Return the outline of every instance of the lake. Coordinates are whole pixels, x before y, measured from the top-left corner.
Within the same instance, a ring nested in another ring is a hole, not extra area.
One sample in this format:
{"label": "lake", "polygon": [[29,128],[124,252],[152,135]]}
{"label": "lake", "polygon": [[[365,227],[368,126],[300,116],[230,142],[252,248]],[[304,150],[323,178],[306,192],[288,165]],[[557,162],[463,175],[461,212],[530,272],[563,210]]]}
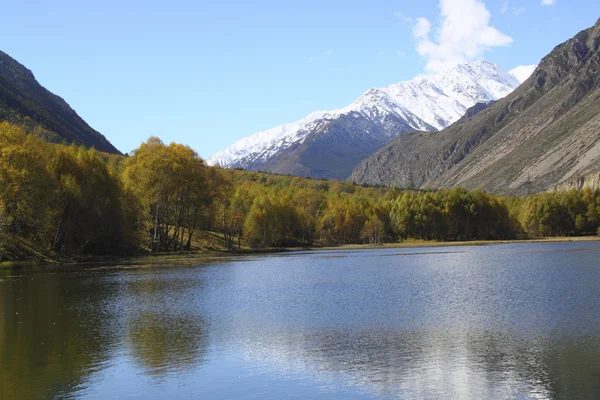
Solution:
{"label": "lake", "polygon": [[25,268],[0,270],[0,399],[113,399],[118,398],[163,399],[581,399],[600,399],[600,242],[569,242],[563,243],[511,244],[470,247],[416,248],[308,252],[205,260],[199,265],[168,266]]}

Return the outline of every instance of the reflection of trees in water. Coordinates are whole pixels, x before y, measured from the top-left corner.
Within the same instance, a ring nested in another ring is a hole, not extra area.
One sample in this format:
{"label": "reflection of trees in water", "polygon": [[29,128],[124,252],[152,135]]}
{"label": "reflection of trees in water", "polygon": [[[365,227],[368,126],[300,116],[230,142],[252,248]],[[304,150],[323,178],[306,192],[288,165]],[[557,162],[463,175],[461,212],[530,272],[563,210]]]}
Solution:
{"label": "reflection of trees in water", "polygon": [[137,316],[128,322],[127,335],[131,351],[137,362],[144,368],[145,372],[157,377],[162,377],[171,372],[180,372],[198,366],[206,349],[206,338],[202,326],[197,317],[184,315],[174,315],[155,313],[138,314]]}
{"label": "reflection of trees in water", "polygon": [[416,399],[429,398],[475,399],[490,398],[583,399],[600,398],[600,347],[598,337],[573,338],[516,338],[512,335],[481,331],[373,331],[358,333],[335,331],[275,334],[271,332],[255,332],[256,340],[235,341],[244,345],[240,348],[251,361],[264,362],[269,370],[296,372],[317,376],[320,381],[329,376],[341,376],[350,386],[359,386],[381,397]]}
{"label": "reflection of trees in water", "polygon": [[[422,398],[512,398],[591,399],[600,397],[600,331],[588,336],[563,336],[559,333],[531,336],[517,328],[516,332],[483,331],[484,323],[469,327],[469,318],[458,318],[452,329],[416,324],[404,331],[378,328],[360,331],[360,326],[339,324],[329,328],[298,324],[267,314],[267,318],[258,319],[249,309],[205,326],[201,308],[212,303],[204,301],[204,278],[180,268],[175,273],[148,273],[136,271],[111,275],[31,273],[20,278],[6,278],[13,272],[0,270],[0,399],[33,399],[74,395],[88,384],[91,375],[110,364],[111,357],[130,356],[137,366],[130,367],[135,374],[140,369],[156,379],[170,379],[169,374],[195,373],[209,347],[208,330],[218,346],[246,356],[253,365],[264,365],[275,375],[298,372],[307,374],[322,382],[338,375],[350,385],[356,385],[381,397]],[[225,311],[245,303],[240,300],[225,302],[218,296],[215,300]],[[297,331],[286,331],[292,325]],[[311,321],[309,312],[305,321]]]}
{"label": "reflection of trees in water", "polygon": [[175,274],[169,276],[139,273],[128,273],[109,275],[103,273],[64,271],[53,273],[25,271],[21,277],[18,272],[0,270],[0,399],[31,399],[70,396],[85,388],[90,376],[106,367],[114,356],[122,353],[118,351],[121,346],[127,346],[134,359],[147,373],[158,376],[191,369],[203,360],[202,356],[207,349],[207,338],[200,315],[195,307],[194,300],[201,285],[189,278],[187,283]]}
{"label": "reflection of trees in water", "polygon": [[194,281],[198,276],[186,277],[182,274],[142,274],[127,282],[124,286],[123,298],[127,301],[124,324],[127,343],[130,353],[147,374],[157,377],[162,377],[171,372],[181,372],[192,369],[201,363],[208,346],[207,334],[202,317],[194,301],[202,287],[202,282]]}
{"label": "reflection of trees in water", "polygon": [[[102,361],[107,360],[107,353],[114,340],[115,331],[111,329],[110,314],[103,312],[105,300],[112,295],[101,285],[89,285],[85,282],[67,278],[63,275],[30,273],[18,278],[10,278],[15,272],[7,270],[0,272],[0,399],[32,399],[58,397],[70,393],[83,383]],[[98,310],[94,313],[86,312],[87,308]]]}
{"label": "reflection of trees in water", "polygon": [[600,338],[596,336],[586,336],[579,338],[547,343],[546,348],[540,355],[539,360],[543,367],[539,369],[535,363],[528,363],[525,374],[541,379],[545,376],[538,372],[544,370],[547,377],[547,385],[550,392],[555,394],[554,398],[561,399],[600,399]]}

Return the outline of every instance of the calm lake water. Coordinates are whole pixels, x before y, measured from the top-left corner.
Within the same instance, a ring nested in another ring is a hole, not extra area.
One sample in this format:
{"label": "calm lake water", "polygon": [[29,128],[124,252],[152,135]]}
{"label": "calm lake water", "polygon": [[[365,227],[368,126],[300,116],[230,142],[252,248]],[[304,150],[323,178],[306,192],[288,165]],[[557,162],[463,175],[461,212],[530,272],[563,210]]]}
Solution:
{"label": "calm lake water", "polygon": [[0,271],[0,399],[80,398],[85,399],[137,398],[142,399],[533,399],[600,399],[600,242],[573,242],[569,243],[313,252],[214,260],[192,266],[102,267],[40,270],[18,269]]}

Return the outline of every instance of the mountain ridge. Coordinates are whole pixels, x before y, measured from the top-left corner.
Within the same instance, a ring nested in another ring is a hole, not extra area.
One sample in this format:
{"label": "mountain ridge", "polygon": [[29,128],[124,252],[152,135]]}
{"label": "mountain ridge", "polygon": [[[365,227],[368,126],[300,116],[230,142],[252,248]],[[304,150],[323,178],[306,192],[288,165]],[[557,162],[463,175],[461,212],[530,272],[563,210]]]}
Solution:
{"label": "mountain ridge", "polygon": [[38,131],[40,127],[45,132],[41,135],[48,141],[74,143],[95,148],[100,151],[115,154],[121,154],[104,136],[89,126],[69,105],[65,100],[43,87],[36,79],[33,72],[4,52],[0,51],[0,119],[24,125],[31,131]]}
{"label": "mountain ridge", "polygon": [[547,190],[562,183],[600,170],[600,19],[596,24],[556,47],[541,62],[530,78],[514,92],[468,120],[458,122],[440,132],[430,133],[416,132],[403,135],[355,167],[350,179],[357,183],[408,187],[410,175],[418,187],[442,188],[459,186],[469,189],[482,189],[496,193],[525,194]]}
{"label": "mountain ridge", "polygon": [[[224,167],[242,168],[323,178],[346,179],[357,162],[376,151],[398,135],[411,130],[436,130],[441,129],[463,116],[467,109],[480,102],[487,102],[502,98],[521,84],[516,77],[502,70],[499,66],[484,60],[458,65],[442,73],[417,77],[412,80],[368,90],[347,107],[330,111],[318,111],[295,123],[281,125],[237,141],[233,145],[209,158],[207,163]],[[308,155],[319,153],[319,157],[331,157],[337,164],[330,164],[329,168],[337,172],[328,173],[326,165],[313,168],[313,164],[320,161]],[[339,147],[332,146],[333,142],[337,142]],[[341,162],[344,167],[338,168]]]}

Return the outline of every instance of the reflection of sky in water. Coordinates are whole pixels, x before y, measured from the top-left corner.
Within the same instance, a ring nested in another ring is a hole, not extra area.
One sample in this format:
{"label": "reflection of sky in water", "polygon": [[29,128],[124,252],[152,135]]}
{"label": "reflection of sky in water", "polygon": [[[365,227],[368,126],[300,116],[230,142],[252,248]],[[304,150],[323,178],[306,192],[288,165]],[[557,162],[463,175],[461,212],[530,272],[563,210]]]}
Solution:
{"label": "reflection of sky in water", "polygon": [[[15,322],[6,318],[14,309],[29,314],[13,300],[24,291],[53,317],[62,315],[67,329],[55,333],[55,340],[86,343],[68,356],[80,360],[81,371],[62,373],[50,380],[64,382],[57,394],[87,398],[137,397],[142,398],[209,398],[452,399],[515,398],[519,399],[600,398],[600,243],[549,244],[335,251],[247,257],[199,266],[120,269],[112,268],[50,274],[25,272],[0,274],[0,338],[19,337],[28,348],[40,338],[15,329]],[[42,367],[61,351],[33,355],[28,369],[40,375],[49,373]],[[14,376],[19,372],[5,344],[0,343],[0,368]],[[41,287],[61,297],[62,303],[44,304]]]}

